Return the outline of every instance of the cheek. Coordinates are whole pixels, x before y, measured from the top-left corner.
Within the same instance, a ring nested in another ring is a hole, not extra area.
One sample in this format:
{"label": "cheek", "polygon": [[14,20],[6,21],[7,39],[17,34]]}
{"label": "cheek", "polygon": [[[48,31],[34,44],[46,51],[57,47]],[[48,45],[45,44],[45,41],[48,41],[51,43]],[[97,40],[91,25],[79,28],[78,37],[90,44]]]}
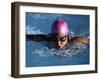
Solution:
{"label": "cheek", "polygon": [[63,42],[61,45],[63,48],[65,46],[67,42]]}
{"label": "cheek", "polygon": [[68,43],[67,39],[65,42],[62,42],[62,45],[66,45]]}
{"label": "cheek", "polygon": [[60,48],[64,48],[66,44],[64,43],[60,45]]}

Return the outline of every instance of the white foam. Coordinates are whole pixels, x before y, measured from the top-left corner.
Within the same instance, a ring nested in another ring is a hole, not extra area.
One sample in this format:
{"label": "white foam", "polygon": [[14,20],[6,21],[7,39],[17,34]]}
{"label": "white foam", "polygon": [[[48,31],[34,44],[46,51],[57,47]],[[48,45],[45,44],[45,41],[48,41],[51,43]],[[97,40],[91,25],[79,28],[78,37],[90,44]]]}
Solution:
{"label": "white foam", "polygon": [[43,57],[53,56],[57,55],[62,56],[70,57],[84,51],[87,49],[87,46],[84,44],[79,45],[81,44],[74,44],[70,46],[66,49],[58,50],[54,48],[49,49],[48,47],[44,47],[39,49],[37,49],[33,52],[31,53],[36,54]]}
{"label": "white foam", "polygon": [[[62,50],[58,50],[54,48],[50,48],[52,49],[48,48],[48,46],[44,46],[41,48],[36,48],[35,51],[32,52],[32,54],[36,54],[40,56],[45,57],[57,55],[63,56],[70,57],[84,51],[87,49],[87,45],[85,44],[72,44],[74,45],[70,45],[66,50],[66,48]],[[44,33],[39,30],[41,29],[37,29],[34,27],[30,27],[29,24],[26,28],[26,34],[42,34]],[[77,34],[76,36],[74,32],[70,30],[70,34],[72,37],[77,36]],[[82,35],[89,34],[87,33],[89,32],[85,32],[81,34],[79,35]],[[43,42],[43,44],[44,44],[44,43]]]}
{"label": "white foam", "polygon": [[44,33],[39,30],[41,29],[35,29],[37,28],[32,26],[31,28],[29,24],[26,28],[26,34],[42,34]]}

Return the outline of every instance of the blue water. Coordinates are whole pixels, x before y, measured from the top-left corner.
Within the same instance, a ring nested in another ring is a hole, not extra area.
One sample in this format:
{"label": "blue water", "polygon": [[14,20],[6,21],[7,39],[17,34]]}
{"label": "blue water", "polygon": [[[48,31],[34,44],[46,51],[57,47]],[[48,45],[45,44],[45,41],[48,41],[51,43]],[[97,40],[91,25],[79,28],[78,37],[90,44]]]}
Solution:
{"label": "blue water", "polygon": [[[40,42],[28,41],[27,39],[26,44],[26,67],[48,66],[52,66],[69,65],[76,65],[89,64],[89,44],[74,44],[68,47],[67,49],[65,48],[62,50],[58,50],[53,48],[49,48],[49,46],[47,42]],[[55,20],[59,18],[63,19],[69,23],[69,26],[70,34],[72,37],[77,36],[84,36],[89,37],[89,15],[80,15],[64,14],[56,14],[42,13],[38,13],[26,12],[26,34],[48,34],[50,31],[51,25]]]}

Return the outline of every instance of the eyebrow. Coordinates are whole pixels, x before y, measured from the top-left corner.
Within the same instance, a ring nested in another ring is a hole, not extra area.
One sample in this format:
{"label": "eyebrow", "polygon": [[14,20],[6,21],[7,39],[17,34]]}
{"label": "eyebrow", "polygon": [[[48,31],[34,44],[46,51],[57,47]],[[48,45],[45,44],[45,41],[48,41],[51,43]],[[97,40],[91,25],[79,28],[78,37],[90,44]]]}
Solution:
{"label": "eyebrow", "polygon": [[59,38],[60,37],[55,37],[59,40],[65,40],[66,39],[64,35],[63,37]]}

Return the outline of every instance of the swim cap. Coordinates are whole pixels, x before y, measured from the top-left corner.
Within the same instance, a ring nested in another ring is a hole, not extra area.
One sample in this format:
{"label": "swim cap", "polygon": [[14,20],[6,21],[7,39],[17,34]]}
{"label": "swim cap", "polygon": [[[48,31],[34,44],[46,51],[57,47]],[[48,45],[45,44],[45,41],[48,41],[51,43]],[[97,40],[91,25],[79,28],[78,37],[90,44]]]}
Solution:
{"label": "swim cap", "polygon": [[59,33],[60,32],[65,34],[68,35],[68,23],[61,19],[56,19],[58,20],[54,21],[53,25],[52,23],[51,33]]}

